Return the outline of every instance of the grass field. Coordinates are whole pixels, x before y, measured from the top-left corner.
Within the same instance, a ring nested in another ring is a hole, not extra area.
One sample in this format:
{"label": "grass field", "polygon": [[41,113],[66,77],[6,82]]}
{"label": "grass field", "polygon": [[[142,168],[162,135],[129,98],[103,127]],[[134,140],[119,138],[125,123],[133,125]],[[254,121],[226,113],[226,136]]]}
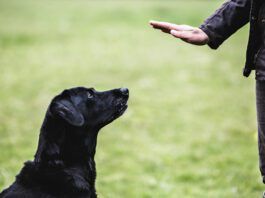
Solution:
{"label": "grass field", "polygon": [[255,106],[254,97],[254,78],[244,79],[241,74],[244,62],[247,39],[248,27],[237,33],[217,51],[213,51],[206,47],[194,47],[151,29],[147,24],[150,19],[163,20],[179,23],[185,23],[197,26],[220,5],[221,1],[91,1],[1,1],[0,2],[0,169],[0,189],[9,186],[25,161],[33,158],[37,144],[39,129],[47,107],[52,97],[65,88],[82,85],[102,90],[123,86],[130,88],[131,94],[128,111],[123,117],[101,131],[99,136],[96,159],[98,172],[97,189],[100,197],[109,198],[163,197],[172,198],[235,198],[253,198],[260,197],[263,187],[260,179],[258,167]]}

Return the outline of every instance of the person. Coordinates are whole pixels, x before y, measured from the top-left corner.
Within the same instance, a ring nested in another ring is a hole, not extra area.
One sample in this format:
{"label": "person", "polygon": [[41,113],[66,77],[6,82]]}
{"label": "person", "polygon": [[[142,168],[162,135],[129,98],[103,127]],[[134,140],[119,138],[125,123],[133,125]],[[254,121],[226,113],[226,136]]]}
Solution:
{"label": "person", "polygon": [[[208,45],[211,49],[216,49],[227,39],[239,29],[250,22],[250,29],[248,45],[247,49],[245,66],[243,70],[243,76],[248,77],[253,69],[255,70],[256,88],[256,103],[257,111],[258,133],[259,164],[261,175],[263,179],[263,183],[265,183],[265,0],[228,0],[208,18],[204,22],[199,28],[186,25],[179,25],[166,22],[150,21],[150,25],[154,28],[160,30],[165,33],[167,33],[188,43],[196,45]],[[262,196],[265,198],[265,192]]]}

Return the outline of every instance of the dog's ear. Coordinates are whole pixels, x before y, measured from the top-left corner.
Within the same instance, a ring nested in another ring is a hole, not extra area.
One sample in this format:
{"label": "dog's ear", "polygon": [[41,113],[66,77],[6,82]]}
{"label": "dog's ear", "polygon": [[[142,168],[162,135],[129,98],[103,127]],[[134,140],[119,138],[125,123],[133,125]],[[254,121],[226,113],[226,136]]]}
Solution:
{"label": "dog's ear", "polygon": [[57,116],[63,119],[70,124],[74,126],[82,126],[84,123],[84,118],[81,112],[79,112],[73,104],[73,103],[65,99],[63,99],[56,101],[52,102],[51,107],[50,105],[50,110],[53,116]]}

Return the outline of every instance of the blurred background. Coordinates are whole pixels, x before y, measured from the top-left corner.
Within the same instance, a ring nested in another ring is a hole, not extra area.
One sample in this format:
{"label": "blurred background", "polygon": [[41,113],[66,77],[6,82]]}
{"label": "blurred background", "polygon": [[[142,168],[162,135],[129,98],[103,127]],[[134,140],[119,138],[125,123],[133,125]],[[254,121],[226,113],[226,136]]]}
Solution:
{"label": "blurred background", "polygon": [[123,117],[102,130],[99,135],[96,159],[98,176],[96,184],[99,197],[146,197],[187,197],[246,198],[259,197],[264,188],[261,184],[258,167],[255,105],[254,98],[254,78],[244,79],[242,75],[249,27],[245,27],[230,38],[217,52],[206,47],[195,47],[184,43],[149,27],[148,21],[152,19],[199,26],[203,20],[222,4],[223,0],[155,1],[40,1],[0,0],[0,174],[0,190],[10,185],[26,160],[32,159],[36,150],[39,132],[46,109],[51,99],[65,88],[80,86],[95,87],[98,91],[120,87],[128,87],[131,93],[128,111]]}

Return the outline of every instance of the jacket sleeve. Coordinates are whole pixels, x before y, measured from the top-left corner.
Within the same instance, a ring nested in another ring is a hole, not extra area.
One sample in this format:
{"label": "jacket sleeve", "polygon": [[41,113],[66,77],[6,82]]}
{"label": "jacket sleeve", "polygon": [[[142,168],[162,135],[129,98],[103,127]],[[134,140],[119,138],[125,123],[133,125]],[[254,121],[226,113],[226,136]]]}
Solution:
{"label": "jacket sleeve", "polygon": [[252,0],[229,0],[223,4],[213,15],[206,19],[202,25],[200,27],[208,36],[209,37],[209,41],[208,45],[213,49],[216,49],[228,38],[240,28],[249,22],[250,15],[251,1]]}

